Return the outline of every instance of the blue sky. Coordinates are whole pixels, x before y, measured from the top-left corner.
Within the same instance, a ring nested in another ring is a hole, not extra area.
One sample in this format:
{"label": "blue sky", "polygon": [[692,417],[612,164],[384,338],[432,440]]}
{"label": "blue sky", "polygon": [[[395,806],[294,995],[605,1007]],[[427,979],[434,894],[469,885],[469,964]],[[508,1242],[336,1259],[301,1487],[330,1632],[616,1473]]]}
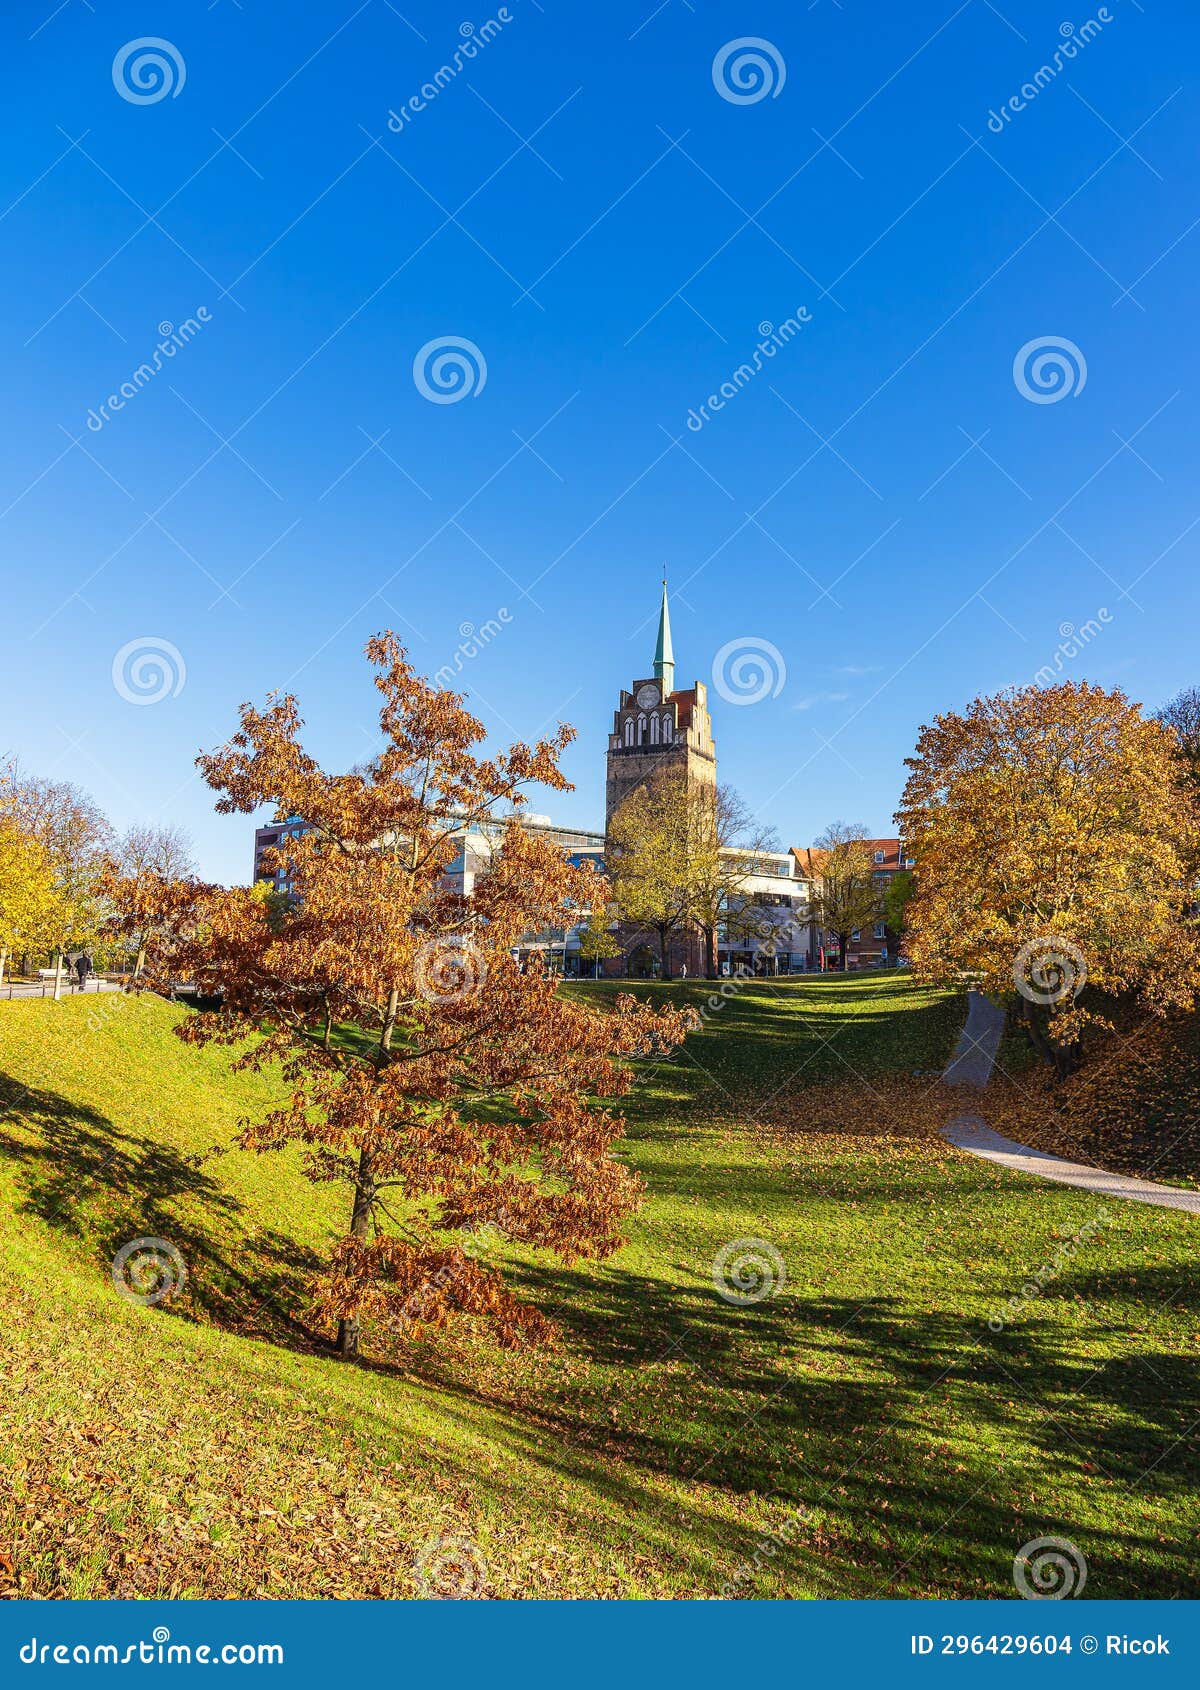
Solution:
{"label": "blue sky", "polygon": [[[556,818],[602,822],[604,750],[617,690],[650,668],[660,568],[670,569],[678,684],[709,683],[721,774],[793,844],[841,816],[886,833],[920,723],[1049,666],[1124,688],[1152,708],[1200,675],[1196,636],[1197,485],[1195,75],[1199,29],[1191,8],[1148,0],[765,4],[616,0],[602,8],[529,0],[455,11],[420,0],[39,4],[4,9],[9,80],[0,200],[0,338],[8,376],[0,489],[6,700],[0,750],[90,789],[118,823],[169,818],[191,831],[207,875],[245,879],[251,850],[246,819],[216,817],[191,760],[232,731],[237,703],[285,686],[300,693],[311,749],[333,767],[371,751],[374,697],[360,650],[371,631],[394,626],[426,673],[462,662],[461,684],[498,742],[568,719],[579,728]],[[431,402],[413,377],[419,349],[450,337],[477,347],[487,378],[455,403]],[[117,89],[123,48],[160,37],[173,93],[134,102]],[[697,428],[698,409],[781,323],[810,319]],[[97,410],[189,318],[191,338],[113,415]],[[1064,393],[1038,387],[1024,346],[1067,341]],[[766,649],[767,697],[739,699],[737,651]],[[490,40],[427,100],[420,90],[491,19]],[[462,627],[500,627],[477,656],[460,658]],[[143,645],[167,652],[165,685],[137,663]],[[1033,97],[999,115],[1045,65]]]}

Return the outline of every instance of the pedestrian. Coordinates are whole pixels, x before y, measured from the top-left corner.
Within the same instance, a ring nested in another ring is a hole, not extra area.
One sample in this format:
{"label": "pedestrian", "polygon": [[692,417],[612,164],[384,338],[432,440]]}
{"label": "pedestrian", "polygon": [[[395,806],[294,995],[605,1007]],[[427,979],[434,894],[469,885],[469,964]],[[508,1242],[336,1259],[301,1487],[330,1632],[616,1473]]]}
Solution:
{"label": "pedestrian", "polygon": [[80,953],[75,965],[80,989],[86,991],[86,983],[88,975],[91,971],[92,965],[90,955],[85,951]]}

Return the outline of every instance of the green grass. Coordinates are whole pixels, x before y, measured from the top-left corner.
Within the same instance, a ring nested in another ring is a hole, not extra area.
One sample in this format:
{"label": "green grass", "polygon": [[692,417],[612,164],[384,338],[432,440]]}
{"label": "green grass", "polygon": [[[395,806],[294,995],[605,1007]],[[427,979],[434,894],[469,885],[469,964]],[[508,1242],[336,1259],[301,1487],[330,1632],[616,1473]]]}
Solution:
{"label": "green grass", "polygon": [[[1196,1474],[1194,1224],[1187,1215],[1123,1205],[999,1335],[986,1322],[1101,1207],[1093,1197],[1004,1174],[919,1131],[891,1130],[874,1106],[898,1076],[937,1071],[954,1044],[963,1005],[890,974],[744,985],[672,1059],[641,1074],[624,1151],[649,1184],[628,1248],[603,1266],[514,1258],[514,1277],[562,1326],[560,1349],[513,1358],[460,1327],[422,1339],[399,1362],[348,1369],[319,1352],[306,1328],[302,1282],[340,1220],[340,1196],[304,1182],[292,1152],[256,1157],[230,1148],[239,1120],[273,1095],[269,1078],[229,1075],[223,1053],[185,1048],[169,1031],[179,1011],[154,999],[0,1005],[0,1277],[7,1316],[0,1409],[0,1588],[8,1560],[19,1595],[412,1595],[415,1555],[437,1533],[471,1538],[496,1596],[709,1596],[730,1583],[753,1596],[1010,1596],[1012,1557],[1030,1538],[1065,1535],[1088,1556],[1088,1597],[1191,1595]],[[119,1244],[145,1233],[173,1239],[190,1266],[185,1292],[156,1310],[132,1307],[114,1293],[107,1268]],[[787,1278],[761,1303],[733,1307],[713,1290],[712,1261],[735,1238],[763,1239],[781,1254]],[[705,1006],[711,985],[639,985],[638,996]],[[846,1131],[828,1129],[830,1084],[842,1089]],[[608,1005],[618,987],[578,984],[571,993]]]}

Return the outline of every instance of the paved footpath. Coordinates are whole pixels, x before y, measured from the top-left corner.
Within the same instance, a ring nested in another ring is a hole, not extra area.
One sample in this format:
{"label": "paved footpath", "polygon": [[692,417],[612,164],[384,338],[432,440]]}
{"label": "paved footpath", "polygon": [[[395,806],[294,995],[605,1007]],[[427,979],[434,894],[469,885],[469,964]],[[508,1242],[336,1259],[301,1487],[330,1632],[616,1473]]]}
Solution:
{"label": "paved footpath", "polygon": [[[18,998],[52,998],[53,981],[18,981],[0,983],[0,1002]],[[88,996],[121,991],[121,985],[93,976],[89,978],[85,991]],[[61,995],[63,1000],[80,995],[80,988],[77,981],[69,981],[64,974]]]}
{"label": "paved footpath", "polygon": [[[979,1114],[963,1114],[943,1129],[943,1136],[956,1147],[1018,1173],[1033,1175],[1108,1197],[1200,1213],[1200,1194],[1074,1163],[1013,1141],[990,1129]],[[942,1078],[948,1083],[985,1087],[988,1083],[1005,1024],[1004,1011],[980,993],[970,992],[968,1018],[957,1047]]]}

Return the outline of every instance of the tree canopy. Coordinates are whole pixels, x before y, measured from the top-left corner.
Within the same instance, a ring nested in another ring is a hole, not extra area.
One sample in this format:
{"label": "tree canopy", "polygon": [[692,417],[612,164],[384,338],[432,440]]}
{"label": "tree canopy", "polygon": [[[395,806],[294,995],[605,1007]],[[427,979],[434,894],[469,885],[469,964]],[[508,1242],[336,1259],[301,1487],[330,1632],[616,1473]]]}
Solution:
{"label": "tree canopy", "polygon": [[1123,695],[1084,682],[1022,689],[977,699],[966,712],[941,715],[921,731],[897,820],[918,866],[915,893],[907,909],[907,950],[918,976],[945,985],[970,977],[984,990],[1016,1002],[1040,1051],[1064,1069],[1087,1021],[1103,1020],[1103,995],[1131,996],[1152,1012],[1191,1007],[1200,978],[1200,951],[1189,863],[1196,861],[1196,801],[1182,774],[1172,734]]}
{"label": "tree canopy", "polygon": [[[415,674],[394,636],[384,633],[366,647],[380,695],[384,748],[363,770],[329,774],[302,748],[297,700],[273,694],[263,710],[244,704],[234,738],[198,762],[222,812],[249,812],[269,803],[278,820],[296,819],[265,865],[284,872],[293,894],[285,906],[258,888],[225,890],[175,881],[176,917],[150,941],[147,971],[187,971],[222,1007],[189,1018],[178,1031],[186,1041],[242,1047],[237,1067],[280,1066],[291,1096],[244,1130],[243,1146],[264,1153],[299,1142],[309,1178],[348,1189],[347,1225],[315,1287],[315,1313],[347,1358],[358,1353],[362,1329],[402,1334],[421,1321],[440,1325],[454,1312],[483,1318],[506,1344],[546,1335],[547,1321],[507,1287],[501,1269],[479,1260],[479,1237],[550,1251],[564,1259],[612,1254],[640,1197],[640,1183],[612,1153],[624,1123],[612,1105],[631,1085],[631,1060],[669,1051],[683,1039],[690,1018],[619,999],[611,1015],[566,998],[535,960],[523,974],[511,952],[525,933],[568,925],[597,900],[594,872],[572,866],[553,843],[520,824],[528,784],[567,789],[558,761],[574,730],[487,757],[478,751],[484,730],[457,695],[435,689]],[[516,808],[471,895],[448,889],[445,875],[466,829]],[[331,1044],[321,1033],[329,1016],[346,1032]]]}
{"label": "tree canopy", "polygon": [[880,919],[882,912],[882,895],[875,876],[873,858],[864,824],[838,821],[831,824],[818,839],[810,856],[817,875],[813,900],[813,914],[819,925],[839,939],[843,971],[849,967],[849,946],[856,931]]}

